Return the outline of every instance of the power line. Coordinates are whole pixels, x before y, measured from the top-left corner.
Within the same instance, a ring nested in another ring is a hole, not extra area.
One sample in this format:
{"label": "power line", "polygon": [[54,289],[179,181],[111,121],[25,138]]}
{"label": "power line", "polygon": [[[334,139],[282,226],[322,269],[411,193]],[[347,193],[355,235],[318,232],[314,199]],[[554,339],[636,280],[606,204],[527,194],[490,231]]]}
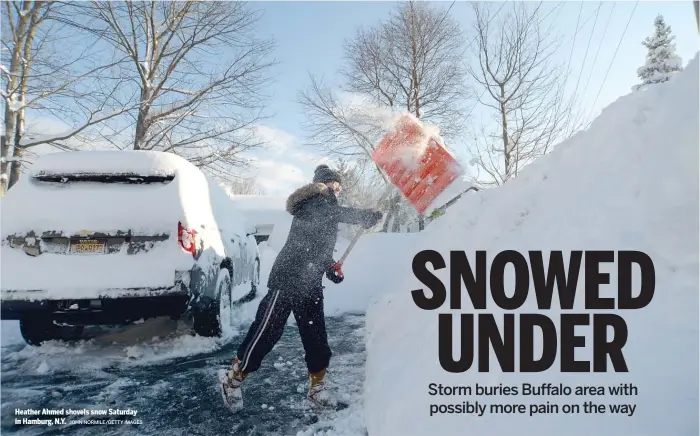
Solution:
{"label": "power line", "polygon": [[585,95],[587,89],[595,66],[604,40],[605,40],[605,36],[607,32],[613,12],[615,8],[616,3],[613,1],[611,10],[607,21],[604,30],[603,35],[601,39],[594,58],[593,65],[590,71],[588,76],[582,93]]}
{"label": "power line", "polygon": [[567,66],[567,72],[565,77],[565,81],[564,88],[566,85],[566,81],[568,80],[568,76],[570,71],[571,62],[575,45],[576,37],[578,33],[579,29],[579,25],[581,14],[583,7],[583,0],[582,0],[578,15],[576,27],[576,29],[574,33],[573,40],[570,53],[570,57]]}
{"label": "power line", "polygon": [[[570,56],[567,65],[566,73],[564,77],[564,81],[563,85],[562,90],[565,90],[569,75],[571,67],[571,61],[573,56],[573,52],[575,47],[575,43],[576,37],[579,31],[579,25],[584,2],[582,0],[581,3],[577,19],[576,27],[574,32],[573,39],[571,47]],[[561,99],[557,103],[557,111],[559,110],[559,106],[561,103]]]}
{"label": "power line", "polygon": [[[637,0],[622,34],[612,58],[597,94],[591,107],[591,113],[600,94],[613,64],[616,56],[623,40],[632,18],[634,14],[639,3],[639,0]],[[591,122],[587,122],[587,127]],[[589,113],[589,119],[591,114]]]}
{"label": "power line", "polygon": [[577,81],[575,88],[575,92],[577,91],[585,64],[590,46],[593,36],[597,22],[598,16],[603,3],[601,0],[597,9],[593,26],[587,45],[582,64]]}
{"label": "power line", "polygon": [[[566,1],[561,1],[563,2],[559,2],[558,5],[553,8],[542,18],[542,21],[544,21],[553,11],[561,8],[565,2]],[[561,12],[561,10],[559,10],[559,11],[555,17],[554,16],[554,20],[555,22]]]}
{"label": "power line", "polygon": [[[589,15],[588,15],[586,19],[582,21],[582,23],[578,26],[577,27],[579,30],[585,28],[585,27],[590,20],[595,16],[596,12],[594,10],[594,12]],[[565,40],[561,42],[561,46],[565,46],[568,42],[573,40],[576,36],[576,32],[574,35],[570,36]]]}
{"label": "power line", "polygon": [[[569,60],[568,60],[566,72],[564,78],[564,82],[562,88],[562,92],[565,92],[566,86],[568,81],[569,75],[571,68],[571,62],[575,45],[576,37],[580,29],[579,25],[583,7],[583,0],[582,1],[579,10],[576,26],[573,37],[570,54]],[[559,111],[561,106],[562,100],[561,98],[557,99],[556,108],[557,114]],[[567,117],[570,117],[570,110]]]}
{"label": "power line", "polygon": [[[581,77],[584,69],[587,56],[593,36],[596,26],[599,13],[601,8],[603,4],[601,0],[596,11],[595,17],[592,29],[589,38],[584,56],[582,63],[577,81],[573,93],[574,97],[574,101],[576,100],[577,90],[578,92]],[[566,126],[570,126],[571,117],[573,110],[568,111]]]}

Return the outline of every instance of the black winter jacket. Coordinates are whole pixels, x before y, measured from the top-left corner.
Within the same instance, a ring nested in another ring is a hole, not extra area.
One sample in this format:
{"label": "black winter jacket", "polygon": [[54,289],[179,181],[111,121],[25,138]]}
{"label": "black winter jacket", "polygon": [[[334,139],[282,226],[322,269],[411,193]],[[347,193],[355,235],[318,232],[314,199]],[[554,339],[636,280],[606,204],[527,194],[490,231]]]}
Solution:
{"label": "black winter jacket", "polygon": [[370,228],[377,221],[373,221],[374,211],[340,206],[333,192],[323,183],[312,183],[299,188],[287,198],[286,209],[293,217],[290,231],[286,242],[276,258],[268,278],[268,288],[272,290],[307,291],[321,288],[323,276],[334,261],[333,254],[336,243],[339,223],[355,224]]}

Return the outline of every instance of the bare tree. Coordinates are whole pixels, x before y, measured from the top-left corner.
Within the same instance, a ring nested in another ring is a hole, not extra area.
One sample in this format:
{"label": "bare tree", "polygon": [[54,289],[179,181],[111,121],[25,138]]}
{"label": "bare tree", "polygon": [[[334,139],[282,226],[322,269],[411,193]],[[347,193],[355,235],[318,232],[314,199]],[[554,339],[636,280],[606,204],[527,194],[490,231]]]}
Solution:
{"label": "bare tree", "polygon": [[138,107],[128,118],[121,118],[111,127],[113,134],[104,136],[121,148],[168,151],[181,155],[216,176],[233,179],[232,167],[246,163],[241,153],[261,145],[254,132],[254,125],[262,120],[265,103],[264,87],[268,81],[268,70],[275,64],[267,58],[274,47],[273,41],[257,39],[254,28],[260,16],[243,2],[212,2],[192,1],[170,2],[124,2],[94,1],[89,4],[78,4],[74,7],[86,18],[80,22],[66,15],[65,20],[73,25],[100,35],[119,55],[128,57],[130,66],[117,72],[122,77],[127,77],[132,85],[122,93],[131,94]]}
{"label": "bare tree", "polygon": [[[39,1],[15,1],[3,2],[2,50],[10,56],[8,66],[0,69],[3,84],[1,93],[4,101],[4,131],[1,139],[0,196],[18,180],[26,151],[32,147],[43,144],[50,144],[60,148],[65,147],[62,141],[78,137],[88,128],[124,113],[127,109],[105,112],[105,107],[120,83],[104,83],[98,79],[104,71],[118,64],[119,59],[105,63],[83,61],[91,47],[76,53],[65,49],[75,36],[62,33],[65,28],[55,19],[63,5],[59,3]],[[39,135],[27,128],[28,112],[32,112],[36,117],[51,116],[73,126],[64,132],[56,135]],[[82,85],[88,81],[92,84],[89,91]]]}
{"label": "bare tree", "polygon": [[501,20],[494,20],[488,5],[474,2],[473,7],[476,17],[474,28],[476,36],[473,50],[476,61],[469,66],[469,74],[476,84],[482,91],[478,101],[484,110],[491,115],[489,124],[471,132],[476,153],[472,162],[490,178],[485,184],[499,185],[516,176],[522,167],[537,157],[550,151],[553,145],[561,140],[570,120],[567,115],[572,109],[572,102],[567,102],[564,97],[565,74],[561,65],[556,60],[557,40],[551,28],[546,28],[540,12],[541,3],[532,10],[528,10],[527,4],[513,3],[512,10],[507,12]]}
{"label": "bare tree", "polygon": [[[381,178],[377,176],[377,172],[360,162],[344,158],[338,158],[335,164],[335,167],[342,177],[342,189],[339,199],[340,204],[347,205],[352,207],[373,208],[378,207],[378,202],[385,183]],[[341,224],[339,228],[340,233],[351,240],[361,230],[356,226]]]}
{"label": "bare tree", "polygon": [[394,111],[389,107],[382,107],[366,96],[346,94],[340,97],[327,88],[320,79],[310,76],[310,87],[306,90],[299,91],[299,102],[305,109],[305,120],[301,123],[308,136],[307,144],[317,150],[337,159],[351,159],[364,163],[371,161],[371,155],[382,135],[386,132],[387,122],[391,120]]}
{"label": "bare tree", "polygon": [[423,120],[440,126],[443,137],[450,137],[459,132],[463,124],[465,88],[464,80],[465,70],[463,65],[464,39],[459,24],[449,16],[451,8],[444,10],[436,8],[425,2],[401,2],[388,21],[382,23],[374,28],[358,30],[356,37],[344,48],[348,62],[343,74],[348,80],[347,91],[362,92],[373,96],[379,104],[402,109]]}
{"label": "bare tree", "polygon": [[[392,115],[400,111],[406,111],[425,121],[440,126],[443,137],[451,138],[461,130],[464,120],[464,100],[467,91],[464,82],[465,70],[463,65],[464,41],[460,27],[449,15],[450,10],[437,9],[426,2],[400,2],[388,20],[366,29],[359,28],[354,38],[345,44],[345,65],[340,72],[345,81],[344,91],[349,98],[342,100],[323,87],[317,79],[312,79],[311,87],[300,94],[300,101],[307,115],[307,131],[311,145],[332,155],[368,161],[374,148],[389,126]],[[397,214],[401,197],[396,193],[390,200],[389,214]]]}
{"label": "bare tree", "polygon": [[368,167],[359,162],[341,158],[336,161],[335,167],[342,177],[342,190],[339,199],[340,203],[358,207],[376,207],[378,201],[381,195],[380,191],[384,185],[382,179],[378,177],[374,171],[368,171]]}

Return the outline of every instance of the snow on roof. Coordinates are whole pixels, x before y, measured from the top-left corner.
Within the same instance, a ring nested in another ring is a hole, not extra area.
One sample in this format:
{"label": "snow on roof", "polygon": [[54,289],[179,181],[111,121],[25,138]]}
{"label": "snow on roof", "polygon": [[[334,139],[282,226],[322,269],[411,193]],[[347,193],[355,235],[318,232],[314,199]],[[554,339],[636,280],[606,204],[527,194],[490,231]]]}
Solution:
{"label": "snow on roof", "polygon": [[58,152],[41,155],[31,167],[30,172],[32,176],[40,174],[135,174],[141,175],[158,176],[172,175],[177,172],[196,170],[196,167],[185,159],[172,153],[152,151],[119,150],[121,151],[80,151]]}

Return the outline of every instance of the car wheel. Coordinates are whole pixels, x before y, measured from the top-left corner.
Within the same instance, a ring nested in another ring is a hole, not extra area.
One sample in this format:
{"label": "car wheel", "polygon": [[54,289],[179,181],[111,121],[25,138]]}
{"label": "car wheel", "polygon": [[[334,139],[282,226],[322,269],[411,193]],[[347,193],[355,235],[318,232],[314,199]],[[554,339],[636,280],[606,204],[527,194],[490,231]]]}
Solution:
{"label": "car wheel", "polygon": [[84,330],[84,326],[64,326],[56,325],[50,317],[36,316],[26,317],[20,320],[19,325],[21,334],[26,343],[33,346],[39,346],[44,342],[52,340],[60,340],[65,341],[76,340],[80,338]]}
{"label": "car wheel", "polygon": [[[218,275],[215,287],[218,299],[207,308],[198,310],[193,316],[193,328],[196,334],[207,337],[214,337],[221,336],[223,330],[222,326],[228,321],[230,324],[231,288],[231,276],[230,271],[226,268],[221,268]],[[221,316],[225,312],[229,316]]]}
{"label": "car wheel", "polygon": [[256,296],[260,281],[260,263],[259,258],[255,260],[254,268],[253,277],[251,281],[251,287],[249,293],[236,302],[236,304],[244,303],[252,301]]}

